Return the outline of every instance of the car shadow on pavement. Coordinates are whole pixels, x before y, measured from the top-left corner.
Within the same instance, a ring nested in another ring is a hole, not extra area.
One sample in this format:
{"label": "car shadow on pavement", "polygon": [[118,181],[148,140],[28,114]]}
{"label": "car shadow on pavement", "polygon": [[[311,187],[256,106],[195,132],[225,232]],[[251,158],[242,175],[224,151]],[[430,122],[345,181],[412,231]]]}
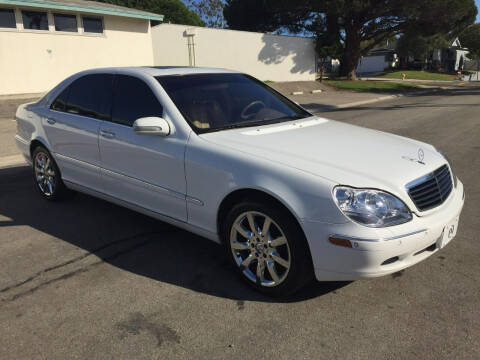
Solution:
{"label": "car shadow on pavement", "polygon": [[[31,236],[35,237],[35,230],[49,235],[55,239],[44,242],[47,247],[58,241],[65,241],[87,252],[85,256],[93,255],[120,269],[161,282],[167,283],[210,295],[233,299],[239,301],[296,302],[318,297],[336,290],[349,284],[348,282],[335,282],[323,283],[313,282],[289,298],[275,299],[264,296],[253,290],[239,278],[225,256],[223,247],[211,241],[135,212],[83,194],[77,194],[70,199],[59,202],[50,202],[43,199],[34,187],[30,168],[25,166],[0,169],[0,220],[0,234],[5,227],[26,225],[33,229]],[[51,258],[43,259],[45,268],[52,267],[58,268],[77,260],[53,253]],[[15,279],[21,283],[24,279]]]}

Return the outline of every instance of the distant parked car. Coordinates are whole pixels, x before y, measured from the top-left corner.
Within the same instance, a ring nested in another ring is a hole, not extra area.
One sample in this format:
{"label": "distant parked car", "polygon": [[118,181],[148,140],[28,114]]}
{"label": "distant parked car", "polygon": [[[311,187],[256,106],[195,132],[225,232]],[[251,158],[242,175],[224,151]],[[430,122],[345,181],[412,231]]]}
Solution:
{"label": "distant parked car", "polygon": [[82,72],[66,79],[38,102],[20,106],[16,114],[18,124],[17,143],[26,159],[32,163],[35,185],[45,199],[54,200],[61,198],[70,189],[93,195],[157,218],[223,244],[229,259],[244,279],[255,288],[270,295],[289,295],[316,276],[317,280],[349,280],[369,278],[393,273],[419,262],[442,248],[455,236],[464,200],[464,189],[445,157],[432,146],[418,141],[325,119],[311,114],[260,81],[244,74],[218,69],[192,68],[143,68],[100,69]]}

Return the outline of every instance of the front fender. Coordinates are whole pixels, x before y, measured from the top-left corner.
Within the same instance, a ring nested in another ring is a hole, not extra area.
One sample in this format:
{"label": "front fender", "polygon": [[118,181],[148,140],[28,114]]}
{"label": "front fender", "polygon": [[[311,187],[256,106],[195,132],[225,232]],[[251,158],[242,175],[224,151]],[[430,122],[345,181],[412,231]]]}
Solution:
{"label": "front fender", "polygon": [[205,230],[217,233],[217,216],[221,203],[229,194],[242,189],[251,189],[263,192],[273,197],[282,203],[300,223],[306,219],[320,222],[333,223],[344,223],[348,221],[333,202],[331,191],[336,184],[332,182],[290,167],[264,159],[216,145],[202,139],[198,136],[192,135],[187,146],[185,157],[185,165],[187,184],[187,198],[195,201],[187,201],[188,222]]}

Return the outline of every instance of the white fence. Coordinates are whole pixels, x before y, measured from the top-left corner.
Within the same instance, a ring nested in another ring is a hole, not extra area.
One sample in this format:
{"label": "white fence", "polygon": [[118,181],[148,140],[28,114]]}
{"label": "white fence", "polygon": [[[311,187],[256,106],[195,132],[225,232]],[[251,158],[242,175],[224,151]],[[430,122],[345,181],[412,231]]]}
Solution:
{"label": "white fence", "polygon": [[250,32],[196,27],[192,28],[184,25],[162,24],[152,28],[152,36],[154,60],[156,66],[166,65],[195,66],[217,67],[245,72],[262,80],[281,81],[304,81],[315,80],[315,60],[314,40],[310,38],[283,36]]}

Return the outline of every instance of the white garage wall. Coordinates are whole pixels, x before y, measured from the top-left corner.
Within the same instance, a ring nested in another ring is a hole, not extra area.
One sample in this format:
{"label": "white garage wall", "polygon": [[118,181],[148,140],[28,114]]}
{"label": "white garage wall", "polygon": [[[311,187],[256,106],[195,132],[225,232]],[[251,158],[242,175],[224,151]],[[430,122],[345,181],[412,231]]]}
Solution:
{"label": "white garage wall", "polygon": [[383,71],[389,67],[389,63],[385,61],[385,55],[381,55],[377,56],[366,56],[361,58],[357,67],[356,71],[359,73],[378,72]]}
{"label": "white garage wall", "polygon": [[194,31],[195,54],[196,66],[216,67],[230,69],[245,72],[262,80],[283,81],[302,81],[315,80],[315,55],[313,39],[288,36],[281,36],[259,33],[219,29],[213,29],[197,27],[193,28],[185,25],[161,24],[152,28],[152,34],[154,65],[159,66],[166,65],[189,66],[189,60],[187,30]]}
{"label": "white garage wall", "polygon": [[95,35],[62,33],[51,31],[6,30],[0,30],[0,95],[11,94],[39,93],[47,91],[68,76],[82,70],[101,67],[153,65],[153,58],[150,25],[149,20],[110,16],[104,16],[104,34]]}

